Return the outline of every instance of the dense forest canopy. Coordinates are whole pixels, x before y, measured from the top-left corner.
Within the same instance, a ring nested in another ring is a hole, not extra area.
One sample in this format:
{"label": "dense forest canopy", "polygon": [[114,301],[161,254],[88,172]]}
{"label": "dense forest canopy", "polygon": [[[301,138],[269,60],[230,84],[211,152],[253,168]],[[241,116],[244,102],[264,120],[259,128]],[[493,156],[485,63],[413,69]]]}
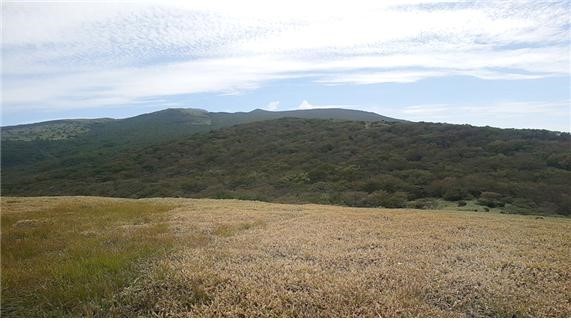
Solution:
{"label": "dense forest canopy", "polygon": [[80,139],[75,139],[66,144],[56,141],[37,140],[3,142],[3,195],[92,195],[126,197],[190,197],[235,198],[294,203],[306,202],[369,207],[403,207],[432,208],[436,200],[445,200],[461,204],[470,201],[508,213],[538,213],[571,215],[571,138],[570,134],[540,130],[519,130],[427,123],[284,118],[272,120],[252,122],[202,133],[191,133],[150,145],[120,144],[109,139],[107,147],[93,149],[91,145]]}

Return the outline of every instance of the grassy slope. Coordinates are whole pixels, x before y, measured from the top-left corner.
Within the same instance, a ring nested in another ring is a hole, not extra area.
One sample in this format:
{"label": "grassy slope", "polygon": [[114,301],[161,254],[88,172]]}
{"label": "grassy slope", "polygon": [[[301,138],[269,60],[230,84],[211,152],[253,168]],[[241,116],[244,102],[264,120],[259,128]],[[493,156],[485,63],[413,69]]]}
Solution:
{"label": "grassy slope", "polygon": [[2,316],[50,316],[97,315],[103,311],[111,312],[111,297],[113,293],[132,282],[137,273],[136,262],[150,257],[171,247],[172,238],[168,233],[165,212],[173,206],[158,203],[132,202],[123,200],[79,198],[45,199],[10,199],[2,199]]}
{"label": "grassy slope", "polygon": [[569,256],[571,220],[563,218],[536,219],[529,216],[408,210],[366,209],[316,205],[291,205],[231,200],[156,199],[130,200],[89,197],[6,198],[2,198],[2,316],[92,315],[239,316],[571,316],[571,260]]}

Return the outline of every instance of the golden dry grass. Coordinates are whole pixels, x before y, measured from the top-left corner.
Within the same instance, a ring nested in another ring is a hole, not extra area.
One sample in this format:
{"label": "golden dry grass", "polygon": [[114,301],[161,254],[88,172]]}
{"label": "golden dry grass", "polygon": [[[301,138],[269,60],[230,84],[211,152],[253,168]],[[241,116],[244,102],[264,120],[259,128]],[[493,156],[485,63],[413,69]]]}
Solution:
{"label": "golden dry grass", "polygon": [[[144,200],[112,200],[170,209],[161,222],[168,224],[171,250],[146,261],[137,272],[137,276],[113,293],[110,305],[95,315],[132,316],[266,316],[300,317],[389,316],[571,316],[571,220],[564,218],[527,216],[440,211],[365,209],[312,205],[290,205],[231,200],[148,199]],[[34,213],[48,210],[38,198],[3,198],[2,203],[2,265],[5,265],[5,232],[16,224],[6,226],[5,219],[17,214],[20,220],[41,219],[41,215],[27,218],[22,208],[32,208]],[[93,206],[110,200],[103,198],[81,198]],[[40,198],[48,203],[64,202],[75,198]],[[2,272],[4,304],[6,273]]]}

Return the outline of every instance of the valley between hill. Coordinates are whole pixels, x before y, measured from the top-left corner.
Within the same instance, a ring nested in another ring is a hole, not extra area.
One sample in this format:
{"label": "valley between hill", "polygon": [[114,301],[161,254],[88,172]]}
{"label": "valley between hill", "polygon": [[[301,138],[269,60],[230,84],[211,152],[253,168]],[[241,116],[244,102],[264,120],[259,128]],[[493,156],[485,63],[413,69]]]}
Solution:
{"label": "valley between hill", "polygon": [[2,316],[174,316],[231,317],[420,316],[504,316],[571,317],[571,259],[569,255],[571,219],[565,218],[424,210],[353,208],[336,206],[274,204],[256,201],[160,198],[135,200],[97,197],[3,197],[1,214]]}

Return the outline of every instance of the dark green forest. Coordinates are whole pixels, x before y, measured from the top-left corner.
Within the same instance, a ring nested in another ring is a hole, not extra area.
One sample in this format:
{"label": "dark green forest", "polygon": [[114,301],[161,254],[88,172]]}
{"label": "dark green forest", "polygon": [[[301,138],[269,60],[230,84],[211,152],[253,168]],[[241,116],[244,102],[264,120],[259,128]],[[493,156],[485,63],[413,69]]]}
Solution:
{"label": "dark green forest", "polygon": [[433,208],[437,199],[455,202],[459,206],[471,202],[507,213],[535,213],[571,215],[571,134],[541,130],[520,130],[428,123],[281,118],[235,125],[206,132],[188,133],[146,145],[125,142],[123,137],[106,136],[96,147],[84,138],[74,138],[66,142],[41,140],[21,141],[4,141],[2,148],[2,195],[92,195],[136,198],[159,197],[234,198],[277,202],[334,204],[363,207],[400,207]]}

